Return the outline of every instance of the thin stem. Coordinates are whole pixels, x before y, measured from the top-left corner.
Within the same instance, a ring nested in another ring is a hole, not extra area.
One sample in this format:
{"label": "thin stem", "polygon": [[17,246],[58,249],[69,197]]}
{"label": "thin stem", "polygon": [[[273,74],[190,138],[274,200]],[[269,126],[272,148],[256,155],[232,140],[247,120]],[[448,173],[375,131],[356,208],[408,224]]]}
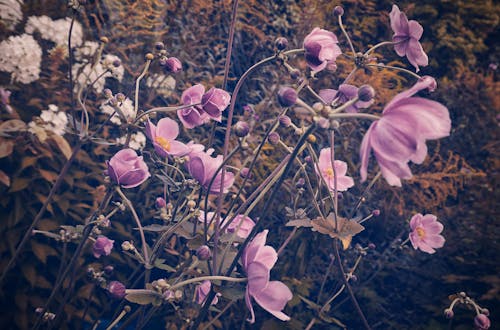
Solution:
{"label": "thin stem", "polygon": [[334,113],[329,115],[329,118],[332,119],[348,118],[353,119],[368,119],[374,121],[381,119],[381,117],[376,115],[369,114],[363,113]]}
{"label": "thin stem", "polygon": [[407,40],[402,40],[397,42],[387,41],[381,42],[373,46],[369,49],[366,51],[364,55],[368,55],[378,48],[383,46],[390,45],[395,45],[406,41]]}
{"label": "thin stem", "polygon": [[365,65],[371,67],[384,68],[391,69],[404,72],[405,73],[409,74],[414,77],[418,79],[421,79],[421,76],[409,70],[403,68],[392,66],[382,64],[378,63],[380,64],[367,64]]}
{"label": "thin stem", "polygon": [[231,300],[212,320],[201,329],[201,330],[205,330],[209,328],[212,324],[230,308],[237,300]]}
{"label": "thin stem", "polygon": [[179,110],[196,106],[202,104],[200,103],[197,103],[193,104],[189,104],[180,106],[166,107],[159,107],[153,108],[138,115],[132,123],[133,124],[137,124],[140,119],[145,116],[149,115],[150,113],[161,112],[173,112]]}
{"label": "thin stem", "polygon": [[350,47],[354,57],[355,55],[356,57],[356,52],[353,45],[351,40],[349,36],[346,31],[342,22],[342,17],[340,14],[338,17],[339,25],[342,31],[348,42]]}
{"label": "thin stem", "polygon": [[140,82],[142,79],[147,73],[150,65],[152,61],[148,59],[142,72],[139,76],[136,81],[135,87],[134,114],[137,115],[138,111],[138,106],[139,92]]}

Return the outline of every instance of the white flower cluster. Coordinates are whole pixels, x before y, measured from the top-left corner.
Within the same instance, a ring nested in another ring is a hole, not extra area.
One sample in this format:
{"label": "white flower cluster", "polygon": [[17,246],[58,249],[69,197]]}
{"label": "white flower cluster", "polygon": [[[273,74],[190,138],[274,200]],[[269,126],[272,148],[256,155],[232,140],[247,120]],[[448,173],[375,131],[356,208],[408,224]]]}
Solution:
{"label": "white flower cluster", "polygon": [[[127,98],[123,102],[119,102],[117,106],[124,116],[126,117],[127,121],[135,118],[134,104],[131,99]],[[100,106],[101,111],[106,114],[111,115],[115,113],[110,120],[113,124],[119,125],[123,123],[122,119],[119,113],[115,112],[114,108],[106,102]]]}
{"label": "white flower cluster", "polygon": [[173,77],[162,74],[155,73],[147,78],[146,82],[146,86],[155,89],[158,94],[165,97],[170,96],[175,89],[176,85],[176,81]]}
{"label": "white flower cluster", "polygon": [[12,81],[27,84],[39,79],[41,61],[42,57],[42,50],[39,45],[31,35],[24,34],[19,36],[12,36],[0,43],[0,71],[10,72]]}
{"label": "white flower cluster", "polygon": [[[73,74],[77,77],[76,80],[75,89],[84,88],[89,85],[98,93],[102,93],[105,83],[105,78],[112,77],[120,81],[123,79],[124,69],[119,58],[119,57],[110,54],[104,55],[98,63],[93,64],[93,57],[96,53],[99,47],[97,42],[86,41],[83,45],[76,50],[75,55],[75,59],[81,62],[74,65],[73,68]],[[113,64],[120,63],[117,67]]]}
{"label": "white flower cluster", "polygon": [[40,116],[41,122],[32,121],[28,124],[30,133],[37,134],[40,128],[44,129],[45,131],[49,131],[55,134],[60,136],[64,135],[68,122],[67,114],[58,110],[60,109],[54,104],[50,104],[47,110],[43,110]]}
{"label": "white flower cluster", "polygon": [[22,20],[23,16],[21,8],[23,4],[23,0],[0,0],[0,23],[4,25],[7,29],[13,31],[18,22]]}
{"label": "white flower cluster", "polygon": [[[25,32],[31,34],[36,31],[40,32],[42,39],[54,42],[58,46],[63,46],[68,47],[68,43],[69,29],[71,25],[71,18],[68,17],[59,19],[54,21],[49,17],[44,15],[45,16],[33,16],[29,17],[25,29],[24,27]],[[83,32],[82,25],[76,21],[73,24],[73,29],[71,32],[71,46],[80,46],[83,41]]]}
{"label": "white flower cluster", "polygon": [[[129,147],[135,150],[139,150],[144,148],[146,144],[146,137],[142,132],[132,133],[129,143]],[[125,144],[126,140],[126,136],[122,136],[124,137],[118,138],[116,139],[117,143],[123,145]]]}

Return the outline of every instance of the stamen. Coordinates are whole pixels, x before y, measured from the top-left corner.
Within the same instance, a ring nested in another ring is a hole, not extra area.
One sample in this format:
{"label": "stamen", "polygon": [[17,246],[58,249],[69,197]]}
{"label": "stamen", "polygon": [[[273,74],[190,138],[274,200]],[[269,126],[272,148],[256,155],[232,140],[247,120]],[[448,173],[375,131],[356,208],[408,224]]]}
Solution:
{"label": "stamen", "polygon": [[167,151],[170,151],[171,146],[169,141],[166,139],[160,136],[158,136],[155,138],[155,142],[158,143],[161,147]]}

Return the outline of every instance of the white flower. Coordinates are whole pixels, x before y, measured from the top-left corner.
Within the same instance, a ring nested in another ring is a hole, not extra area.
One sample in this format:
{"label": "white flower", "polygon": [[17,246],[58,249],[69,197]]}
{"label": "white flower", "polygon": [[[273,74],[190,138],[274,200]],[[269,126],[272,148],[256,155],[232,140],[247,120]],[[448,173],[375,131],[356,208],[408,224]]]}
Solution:
{"label": "white flower", "polygon": [[[58,46],[63,46],[67,47],[68,42],[68,38],[71,22],[70,18],[59,19],[54,21],[49,16],[30,16],[26,24],[25,32],[31,34],[35,31],[39,31],[42,38],[53,42]],[[83,40],[83,30],[81,24],[76,21],[73,23],[72,36],[72,46],[78,46],[82,44]]]}
{"label": "white flower", "polygon": [[[127,119],[127,121],[135,118],[135,114],[134,107],[132,100],[128,98],[126,98],[123,102],[119,102],[118,105],[119,108],[123,114]],[[116,113],[114,108],[106,102],[102,104],[100,108],[103,113],[110,115],[114,113],[115,113],[111,119],[109,120],[113,123],[119,125],[123,123],[120,114]]]}
{"label": "white flower", "polygon": [[[139,150],[144,148],[146,144],[146,137],[142,132],[132,133],[129,143],[129,147],[135,150]],[[117,143],[122,145],[125,144],[126,140],[126,136],[122,136],[124,137],[118,138],[116,139]]]}
{"label": "white flower", "polygon": [[99,47],[99,43],[94,41],[85,41],[82,46],[76,48],[75,53],[75,59],[78,61],[82,62],[89,63],[89,59],[93,57]]}
{"label": "white flower", "polygon": [[40,116],[41,122],[37,123],[38,122],[33,121],[28,124],[29,128],[28,130],[34,134],[39,134],[40,128],[53,133],[56,135],[64,135],[66,127],[67,127],[68,119],[65,113],[60,111],[56,105],[50,104],[47,110],[43,110]]}
{"label": "white flower", "polygon": [[12,81],[27,84],[39,79],[41,61],[42,57],[42,50],[38,44],[31,35],[24,34],[19,36],[12,36],[0,43],[0,71],[10,72]]}
{"label": "white flower", "polygon": [[23,16],[21,8],[23,4],[23,0],[0,0],[0,24],[4,25],[7,29],[13,31],[18,22],[22,20]]}
{"label": "white flower", "polygon": [[119,63],[121,63],[121,61],[119,57],[114,55],[108,54],[106,54],[102,60],[101,62],[104,69],[106,69],[110,71],[113,77],[120,81],[123,79],[124,71],[124,67],[120,64],[118,67],[114,66],[115,61]]}
{"label": "white flower", "polygon": [[158,94],[165,97],[170,96],[175,89],[176,83],[175,79],[171,76],[167,76],[162,74],[155,73],[147,78],[146,82],[146,86],[155,89]]}

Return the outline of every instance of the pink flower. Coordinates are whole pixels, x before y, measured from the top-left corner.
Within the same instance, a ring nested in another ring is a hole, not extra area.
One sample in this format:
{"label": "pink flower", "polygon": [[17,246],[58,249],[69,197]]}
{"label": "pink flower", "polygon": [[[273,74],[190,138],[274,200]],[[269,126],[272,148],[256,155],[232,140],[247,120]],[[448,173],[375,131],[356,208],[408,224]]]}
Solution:
{"label": "pink flower", "polygon": [[106,256],[110,254],[113,247],[114,240],[110,240],[105,236],[99,236],[94,243],[92,249],[93,254],[95,258],[99,258],[103,255],[107,255]]}
{"label": "pink flower", "polygon": [[[339,106],[345,103],[358,96],[358,87],[352,85],[346,84],[340,84],[338,91],[333,89],[326,89],[320,90],[319,95],[325,103],[329,104],[333,104],[333,106]],[[368,108],[374,102],[372,98],[372,100],[367,102],[358,101],[353,104],[345,109],[345,112],[352,113],[358,112],[358,109]]]}
{"label": "pink flower", "polygon": [[221,123],[222,112],[226,109],[230,102],[231,97],[230,97],[229,93],[221,89],[216,88],[212,87],[208,92],[204,94],[201,101],[203,110],[213,119]]}
{"label": "pink flower", "polygon": [[[326,182],[330,191],[335,191],[335,178],[334,171],[331,165],[331,148],[323,148],[320,152],[319,160],[317,166],[315,169],[317,174],[322,176]],[[355,185],[352,177],[346,176],[347,169],[347,165],[344,161],[336,160],[334,162],[335,172],[337,179],[337,191],[345,191]]]}
{"label": "pink flower", "polygon": [[326,68],[326,67],[331,61],[333,64],[337,57],[342,53],[338,45],[338,39],[332,32],[316,27],[310,34],[305,37],[303,46],[305,50],[305,58],[307,63],[312,70],[318,72]]}
{"label": "pink flower", "polygon": [[107,163],[108,167],[108,173],[112,181],[120,185],[124,188],[133,188],[143,183],[150,175],[148,168],[142,156],[138,156],[134,150],[129,148],[118,151]]}
{"label": "pink flower", "polygon": [[124,284],[118,281],[111,281],[106,288],[108,291],[111,297],[118,299],[121,299],[125,297],[126,293],[126,288]]}
{"label": "pink flower", "polygon": [[481,314],[477,314],[474,320],[474,323],[475,329],[480,330],[486,330],[490,328],[491,324],[491,322],[487,315],[480,313]]}
{"label": "pink flower", "polygon": [[199,126],[205,123],[209,120],[208,114],[204,111],[199,103],[201,103],[202,99],[205,89],[203,85],[198,84],[191,87],[184,91],[181,97],[183,105],[194,105],[194,106],[187,108],[182,109],[177,111],[177,115],[185,127],[189,129]]}
{"label": "pink flower", "polygon": [[251,313],[251,318],[247,320],[251,323],[255,323],[255,317],[252,305],[252,298],[264,309],[282,321],[287,321],[291,319],[281,311],[293,296],[291,291],[286,285],[279,281],[270,281],[270,272],[277,260],[277,252],[270,246],[265,245],[268,231],[267,229],[255,236],[245,249],[241,258],[243,268],[247,275],[248,281],[245,296],[245,302]]}
{"label": "pink flower", "polygon": [[448,136],[451,129],[451,122],[448,110],[445,106],[437,102],[418,97],[411,96],[425,88],[434,89],[437,84],[432,77],[424,76],[412,88],[395,96],[384,109],[381,119],[373,122],[364,137],[360,148],[361,160],[361,178],[364,182],[367,177],[367,170],[370,153],[372,149],[379,165],[383,176],[390,185],[401,186],[401,178],[408,179],[413,176],[408,165],[409,161],[419,164],[423,162],[427,154],[426,140],[436,139]]}
{"label": "pink flower", "polygon": [[226,231],[230,233],[234,233],[237,229],[239,231],[235,234],[241,238],[246,239],[252,230],[255,225],[255,223],[250,217],[242,215],[237,215],[233,220],[228,226],[226,230]]}
{"label": "pink flower", "polygon": [[146,134],[153,143],[156,152],[160,157],[175,156],[179,157],[190,153],[190,148],[180,142],[175,140],[179,133],[179,127],[177,122],[169,118],[163,118],[158,121],[158,126],[155,126],[149,119],[146,125]]}
{"label": "pink flower", "polygon": [[[205,300],[211,289],[211,282],[207,280],[205,280],[200,284],[196,286],[195,290],[194,299],[193,299],[197,304],[202,305],[204,304]],[[211,305],[216,305],[218,302],[218,297],[222,294],[218,293],[213,299],[211,303]]]}
{"label": "pink flower", "polygon": [[165,70],[168,72],[176,73],[182,70],[182,64],[180,60],[178,58],[174,57],[169,57],[165,62]]}
{"label": "pink flower", "polygon": [[[222,171],[216,172],[218,168],[222,165],[223,161],[222,155],[215,157],[211,157],[207,150],[207,152],[202,152],[190,153],[189,160],[187,163],[187,168],[192,177],[198,181],[205,189],[209,189],[209,193],[219,194],[221,185],[223,185],[223,192],[227,193],[229,188],[231,187],[234,182],[234,174],[228,171],[226,171],[223,184],[222,181]],[[215,178],[212,185],[209,187],[211,181],[215,175]]]}
{"label": "pink flower", "polygon": [[423,28],[419,23],[414,20],[409,21],[405,14],[401,12],[397,6],[393,5],[390,15],[390,21],[391,27],[394,32],[393,41],[397,43],[394,46],[396,53],[401,57],[406,56],[411,64],[415,67],[417,72],[419,71],[419,65],[424,66],[428,66],[428,58],[419,41],[423,33]]}
{"label": "pink flower", "polygon": [[409,235],[409,237],[414,249],[419,249],[430,254],[436,253],[434,249],[443,247],[445,240],[441,233],[443,229],[443,225],[437,221],[437,217],[431,214],[422,215],[421,213],[415,215],[411,218],[410,225],[412,231]]}

